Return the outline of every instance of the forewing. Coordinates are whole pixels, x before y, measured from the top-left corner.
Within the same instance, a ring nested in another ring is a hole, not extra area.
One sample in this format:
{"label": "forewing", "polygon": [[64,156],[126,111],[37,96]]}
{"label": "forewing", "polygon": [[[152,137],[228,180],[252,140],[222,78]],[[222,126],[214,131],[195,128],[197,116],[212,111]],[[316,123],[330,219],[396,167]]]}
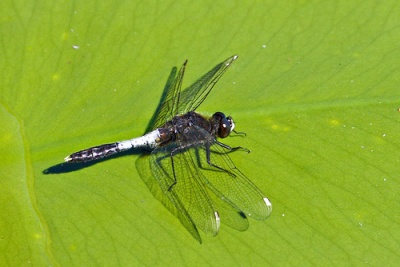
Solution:
{"label": "forewing", "polygon": [[[268,218],[272,210],[271,204],[262,192],[242,173],[235,166],[229,156],[228,151],[217,144],[213,144],[210,149],[210,162],[215,165],[219,166],[221,169],[215,167],[208,164],[206,157],[206,151],[205,147],[200,147],[199,164],[203,173],[203,177],[207,180],[207,184],[214,193],[222,199],[238,209],[248,216],[258,220],[263,220]],[[221,215],[221,221],[223,221],[223,217]],[[238,151],[234,153],[240,153]]]}
{"label": "forewing", "polygon": [[168,79],[167,86],[162,97],[161,103],[158,107],[151,125],[149,129],[153,130],[160,127],[175,116],[179,114],[184,114],[190,111],[193,111],[202,103],[214,86],[234,60],[239,56],[235,55],[227,59],[223,62],[218,64],[214,68],[204,75],[188,88],[181,92],[181,87],[187,61],[185,61],[172,83],[169,82],[171,77]]}
{"label": "forewing", "polygon": [[[182,150],[173,156],[173,162],[171,156],[171,151],[179,147],[176,142],[153,150],[150,161],[150,165],[152,172],[164,194],[168,197],[175,207],[179,211],[193,221],[196,226],[207,234],[216,235],[219,228],[219,217],[208,194],[207,189],[204,184],[205,179],[202,175],[197,166],[196,160],[190,152],[192,148]],[[173,168],[174,168],[176,180],[175,181]]]}
{"label": "forewing", "polygon": [[239,231],[244,231],[248,229],[249,225],[248,219],[244,213],[238,209],[222,199],[214,193],[209,189],[212,201],[216,208],[220,217],[221,223]]}
{"label": "forewing", "polygon": [[[178,114],[178,105],[179,101],[182,82],[184,75],[185,70],[187,61],[185,61],[179,71],[177,75],[170,85],[169,85],[167,81],[167,87],[164,91],[162,98],[162,103],[157,109],[151,129],[153,130],[162,126],[168,121]],[[170,80],[171,76],[169,79]]]}
{"label": "forewing", "polygon": [[189,87],[182,91],[180,95],[178,111],[179,114],[184,114],[190,111],[194,111],[201,104],[224,73],[234,60],[239,56],[235,55],[227,59],[223,62],[218,64],[214,68],[204,75],[193,84]]}

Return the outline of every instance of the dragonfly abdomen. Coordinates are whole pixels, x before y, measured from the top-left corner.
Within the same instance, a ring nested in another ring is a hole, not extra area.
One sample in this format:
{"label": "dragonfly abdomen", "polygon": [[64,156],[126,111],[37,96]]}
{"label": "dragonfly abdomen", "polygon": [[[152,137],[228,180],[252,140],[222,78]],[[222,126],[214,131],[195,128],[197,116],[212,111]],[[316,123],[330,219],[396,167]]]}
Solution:
{"label": "dragonfly abdomen", "polygon": [[72,154],[65,158],[66,163],[67,162],[84,162],[98,159],[109,156],[116,153],[120,152],[120,150],[118,147],[118,141],[117,143],[107,144],[102,145],[90,148],[76,152]]}
{"label": "dragonfly abdomen", "polygon": [[95,160],[102,158],[133,148],[145,147],[150,149],[155,148],[160,140],[160,135],[159,130],[154,130],[146,135],[128,140],[97,146],[82,150],[74,153],[68,156],[64,160],[67,162],[84,162],[88,161]]}

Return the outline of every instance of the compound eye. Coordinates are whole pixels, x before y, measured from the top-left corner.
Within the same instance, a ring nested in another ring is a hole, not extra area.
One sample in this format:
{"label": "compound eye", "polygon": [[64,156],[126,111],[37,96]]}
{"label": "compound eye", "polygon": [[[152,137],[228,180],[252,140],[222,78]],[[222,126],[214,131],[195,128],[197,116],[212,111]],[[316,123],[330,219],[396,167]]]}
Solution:
{"label": "compound eye", "polygon": [[223,117],[220,122],[219,128],[218,131],[218,135],[220,138],[224,138],[228,136],[230,134],[231,130],[231,125],[229,121],[226,117]]}

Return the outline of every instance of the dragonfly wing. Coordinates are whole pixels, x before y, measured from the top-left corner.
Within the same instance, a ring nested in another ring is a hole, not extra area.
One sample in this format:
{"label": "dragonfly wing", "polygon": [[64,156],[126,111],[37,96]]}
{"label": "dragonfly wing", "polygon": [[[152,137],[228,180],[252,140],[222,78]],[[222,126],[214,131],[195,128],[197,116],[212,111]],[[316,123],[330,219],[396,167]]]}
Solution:
{"label": "dragonfly wing", "polygon": [[209,194],[211,198],[213,203],[217,209],[220,217],[221,223],[239,231],[244,231],[248,229],[249,225],[248,219],[244,213],[235,207],[224,201],[218,196],[212,192],[209,193],[211,194]]}
{"label": "dragonfly wing", "polygon": [[169,78],[160,102],[162,103],[158,107],[154,116],[153,115],[152,123],[149,129],[153,130],[160,127],[177,115],[186,113],[190,111],[193,111],[202,103],[214,86],[234,60],[239,56],[235,55],[227,59],[223,62],[218,64],[214,68],[204,75],[193,84],[181,92],[181,86],[187,62],[187,59],[184,63],[174,80],[172,80],[174,73],[174,68]]}
{"label": "dragonfly wing", "polygon": [[173,69],[171,73],[161,98],[161,103],[158,107],[152,120],[152,124],[149,128],[153,130],[162,126],[168,121],[178,114],[178,105],[179,101],[182,82],[187,62],[187,59],[180,69],[173,81],[173,76],[176,72],[176,68]]}
{"label": "dragonfly wing", "polygon": [[[158,181],[153,174],[151,170],[149,158],[150,158],[150,154],[142,154],[136,161],[136,166],[140,176],[147,186],[155,198],[159,200],[169,211],[179,219],[181,223],[188,231],[191,235],[201,243],[202,241],[199,233],[196,226],[190,216],[185,212],[179,211],[166,195],[162,191],[157,181]],[[182,208],[179,209],[182,210]]]}
{"label": "dragonfly wing", "polygon": [[[197,146],[193,146],[193,149],[188,149],[185,154],[196,160],[195,164],[199,178],[203,179],[202,184],[206,185],[210,196],[214,194],[221,200],[227,203],[237,211],[242,212],[244,216],[248,216],[260,220],[267,219],[272,210],[272,205],[264,195],[234,164],[229,156],[230,151],[224,148],[218,144],[213,136],[209,134],[206,130],[198,126],[194,126],[186,129],[183,138],[190,142],[198,144]],[[231,216],[224,219],[229,219],[234,222],[239,222]],[[222,206],[216,205],[219,212]],[[221,222],[225,221],[221,214]],[[209,163],[207,159],[207,153],[209,156]],[[227,207],[222,207],[227,211]]]}
{"label": "dragonfly wing", "polygon": [[193,111],[203,102],[214,86],[232,63],[239,56],[235,55],[230,57],[224,61],[215,66],[214,68],[204,75],[193,84],[189,87],[182,91],[180,97],[178,111],[179,114],[183,114],[188,112]]}
{"label": "dragonfly wing", "polygon": [[215,209],[204,184],[205,178],[198,170],[197,166],[197,162],[192,153],[189,153],[190,149],[179,152],[171,158],[171,151],[178,147],[178,144],[175,142],[156,149],[151,154],[150,165],[153,175],[156,179],[162,191],[169,199],[175,207],[183,216],[187,216],[197,227],[206,233],[214,236],[218,233],[219,227],[219,216]]}
{"label": "dragonfly wing", "polygon": [[218,196],[223,200],[241,211],[247,216],[251,217],[258,220],[264,220],[268,218],[272,210],[272,206],[268,199],[264,195],[239,169],[237,169],[228,155],[229,151],[214,143],[210,148],[210,162],[215,165],[220,167],[221,169],[215,167],[208,164],[206,157],[207,152],[205,147],[198,147],[203,151],[199,151],[199,164],[207,183],[208,187]]}

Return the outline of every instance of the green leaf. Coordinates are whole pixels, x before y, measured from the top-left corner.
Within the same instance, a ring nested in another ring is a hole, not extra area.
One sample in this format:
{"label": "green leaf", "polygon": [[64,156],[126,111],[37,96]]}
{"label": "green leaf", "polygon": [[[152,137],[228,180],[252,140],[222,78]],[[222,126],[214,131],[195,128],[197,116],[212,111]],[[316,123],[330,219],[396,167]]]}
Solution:
{"label": "green leaf", "polygon": [[[398,19],[399,7],[395,1],[380,3],[373,1],[300,1],[296,2],[250,1],[243,3],[218,0],[210,2],[176,1],[137,3],[133,1],[69,2],[55,4],[50,1],[6,1],[0,5],[0,66],[1,70],[0,89],[0,265],[198,265],[362,265],[393,265],[400,260],[399,203],[400,92],[399,48],[400,24]],[[156,108],[171,69],[189,59],[182,87],[188,86],[215,65],[233,54],[240,55],[197,111],[208,115],[220,110],[235,119],[237,130],[246,132],[246,137],[234,137],[223,140],[230,146],[241,145],[251,150],[250,154],[235,152],[231,156],[237,167],[265,193],[274,205],[271,217],[265,221],[249,220],[249,230],[240,232],[223,225],[215,238],[200,233],[203,240],[201,246],[170,212],[154,197],[136,169],[135,161],[140,156],[132,153],[86,165],[60,165],[67,154],[88,147],[142,135]]]}

